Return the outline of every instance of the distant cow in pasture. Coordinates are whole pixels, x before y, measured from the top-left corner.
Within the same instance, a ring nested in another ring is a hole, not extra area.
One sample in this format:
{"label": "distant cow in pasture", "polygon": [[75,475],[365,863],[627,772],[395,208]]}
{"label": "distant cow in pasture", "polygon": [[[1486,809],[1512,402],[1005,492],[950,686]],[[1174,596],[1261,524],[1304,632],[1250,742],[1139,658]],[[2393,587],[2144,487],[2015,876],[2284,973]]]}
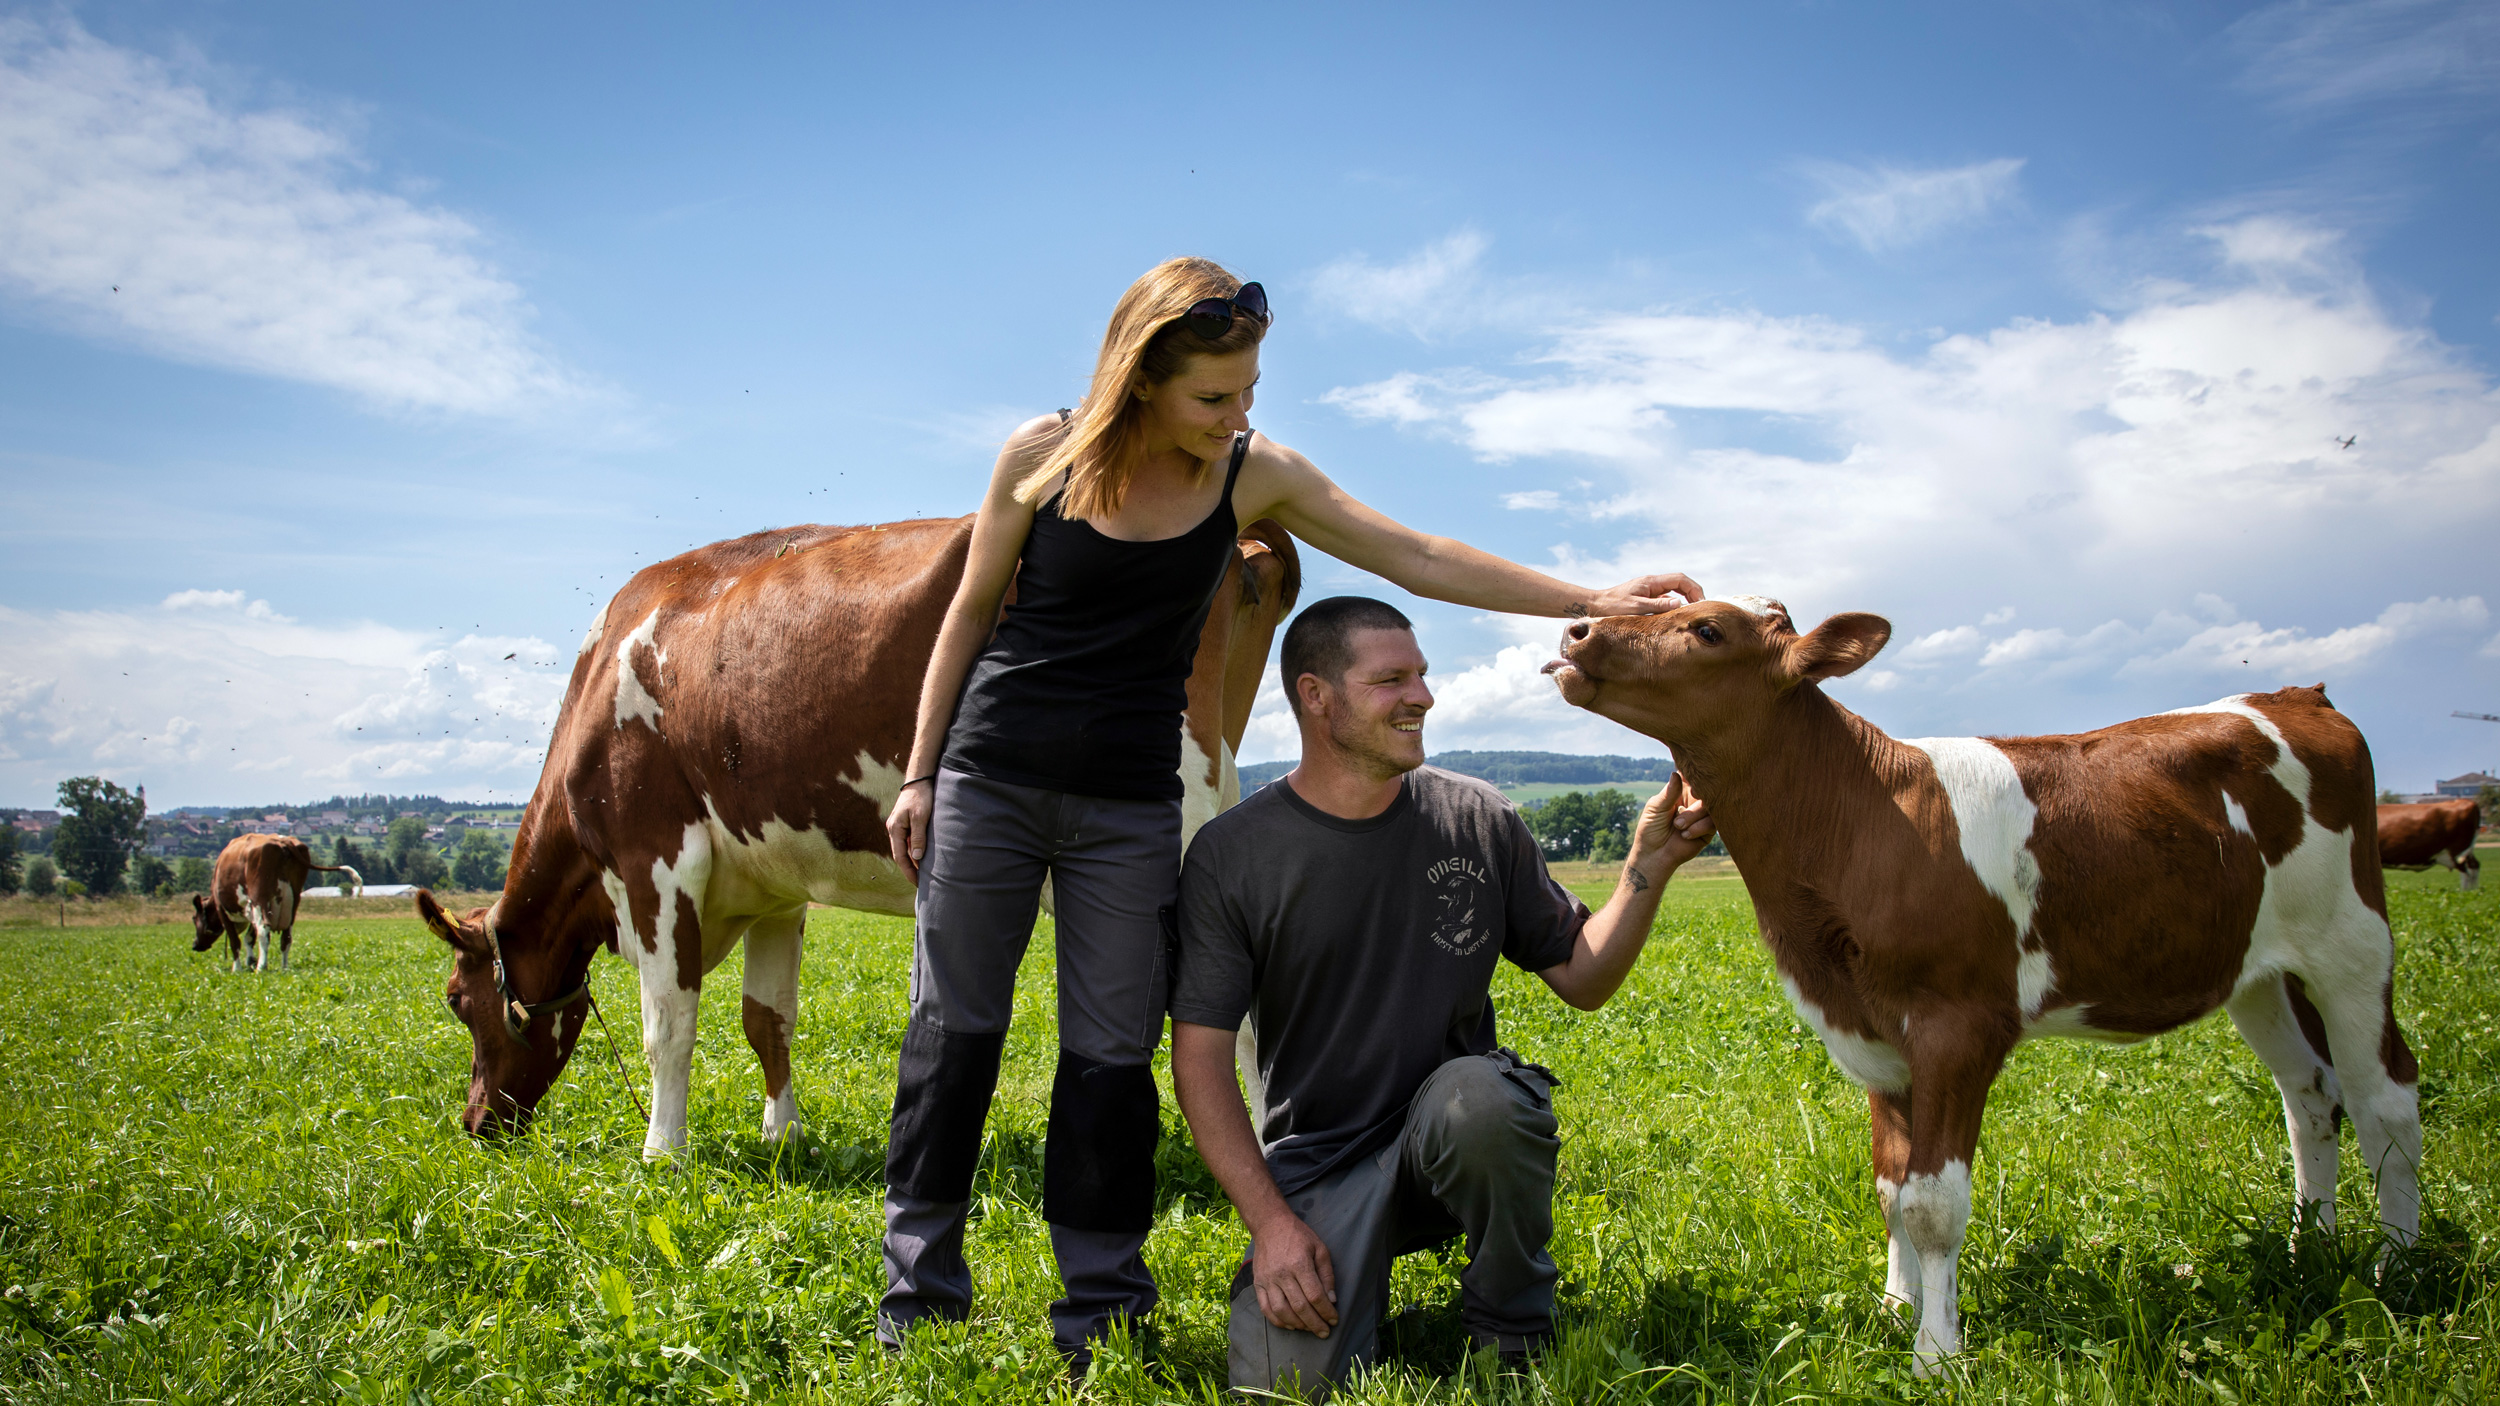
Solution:
{"label": "distant cow in pasture", "polygon": [[2420,869],[2438,863],[2459,872],[2461,889],[2471,892],[2478,887],[2480,863],[2473,850],[2481,821],[2480,806],[2473,800],[2455,799],[2415,804],[2382,804],[2377,807],[2377,839],[2380,863],[2385,867]]}
{"label": "distant cow in pasture", "polygon": [[[641,570],[598,615],[582,643],[539,784],[517,834],[501,898],[456,919],[420,890],[417,912],[457,953],[446,999],[473,1032],[473,1068],[463,1125],[481,1135],[525,1123],[562,1069],[582,1028],[588,964],[602,946],[635,963],[641,976],[644,1047],[654,1078],[646,1156],[684,1145],[688,1083],[701,979],[744,939],[743,1029],[765,1075],[764,1138],[782,1139],[798,1122],[788,1060],[808,903],[908,916],[915,889],[891,858],[884,822],[900,794],[924,669],[967,559],[972,517],[857,527],[795,527],[712,544]],[[1275,629],[1300,589],[1297,550],[1284,529],[1264,520],[1244,527],[1201,633],[1181,728],[1184,837],[1239,797],[1235,759]]]}
{"label": "distant cow in pasture", "polygon": [[1666,743],[1710,812],[1745,883],[1790,1000],[1844,1072],[1869,1090],[1875,1180],[1889,1231],[1887,1294],[1917,1317],[1916,1362],[1923,1372],[1959,1349],[1957,1258],[1970,1212],[1972,1161],[1991,1084],[2017,1043],[2044,1034],[2128,1043],[2193,1022],[2221,1005],[2272,1072],[2285,1107],[2299,1200],[2333,1223],[2340,1113],[2352,1116],[2386,1231],[2400,1243],[2417,1233],[2418,1068],[2392,1013],[2392,944],[2376,850],[2372,765],[2364,739],[2315,686],[2244,695],[2072,736],[1895,740],[1827,697],[1817,684],[1862,667],[1889,640],[1890,624],[1870,614],[1839,614],[1801,637],[1778,601],[1700,601],[1668,614],[1574,622],[1550,671],[1567,700]]}
{"label": "distant cow in pasture", "polygon": [[359,888],[362,877],[350,866],[313,864],[310,848],[300,839],[267,833],[238,836],[224,847],[214,864],[211,894],[194,896],[195,952],[209,951],[221,937],[227,939],[233,971],[242,972],[248,954],[253,972],[265,971],[271,931],[277,932],[280,966],[286,970],[291,952],[292,927],[309,872],[342,872]]}

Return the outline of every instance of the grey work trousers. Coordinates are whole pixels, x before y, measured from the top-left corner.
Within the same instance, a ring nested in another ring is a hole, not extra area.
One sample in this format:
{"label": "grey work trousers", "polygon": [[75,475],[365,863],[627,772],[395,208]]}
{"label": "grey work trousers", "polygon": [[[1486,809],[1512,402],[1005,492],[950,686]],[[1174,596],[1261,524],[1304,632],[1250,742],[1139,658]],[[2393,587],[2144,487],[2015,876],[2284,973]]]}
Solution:
{"label": "grey work trousers", "polygon": [[1327,1338],[1270,1324],[1259,1305],[1247,1262],[1236,1279],[1229,1324],[1229,1380],[1234,1388],[1280,1391],[1299,1379],[1300,1390],[1315,1398],[1373,1359],[1388,1300],[1392,1259],[1463,1232],[1468,1263],[1461,1272],[1463,1322],[1477,1346],[1514,1352],[1537,1345],[1551,1335],[1556,1267],[1548,1252],[1559,1142],[1548,1077],[1504,1051],[1446,1061],[1420,1087],[1399,1139],[1376,1153],[1356,1159],[1287,1197],[1288,1205],[1329,1247],[1339,1321]]}
{"label": "grey work trousers", "polygon": [[[907,1039],[895,1135],[975,1148],[995,1072],[995,1041],[1011,1021],[1016,974],[1032,933],[1044,880],[1053,886],[1061,1076],[1054,1088],[1045,1207],[1065,1295],[1050,1308],[1056,1342],[1076,1352],[1115,1318],[1142,1319],[1158,1301],[1141,1253],[1150,1217],[1156,1099],[1146,1068],[1162,1035],[1172,973],[1167,934],[1181,857],[1180,802],[1106,799],[1042,790],[941,769],[919,887],[910,1005],[919,1047],[941,1053],[918,1063]],[[973,1286],[963,1247],[971,1166],[966,1157],[910,1186],[891,1184],[895,1166],[918,1166],[911,1148],[890,1148],[879,1334],[890,1343],[920,1317],[965,1318]],[[989,1070],[974,1081],[945,1082],[946,1049],[991,1037]]]}

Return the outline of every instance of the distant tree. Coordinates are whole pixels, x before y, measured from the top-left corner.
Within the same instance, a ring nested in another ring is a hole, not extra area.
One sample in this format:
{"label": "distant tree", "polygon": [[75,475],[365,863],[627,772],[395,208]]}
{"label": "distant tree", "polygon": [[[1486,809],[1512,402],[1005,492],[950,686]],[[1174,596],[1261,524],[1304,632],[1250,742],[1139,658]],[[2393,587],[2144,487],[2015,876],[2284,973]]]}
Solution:
{"label": "distant tree", "polygon": [[0,896],[12,895],[19,890],[23,878],[19,848],[18,830],[12,825],[0,824]]}
{"label": "distant tree", "polygon": [[179,891],[206,893],[213,881],[211,863],[205,858],[192,856],[179,859],[174,868],[173,886]]}
{"label": "distant tree", "polygon": [[426,839],[426,825],[420,817],[405,817],[392,822],[387,833],[384,851],[395,881],[428,888],[441,882],[445,875],[445,867],[441,856]]}
{"label": "distant tree", "polygon": [[100,777],[77,777],[59,783],[58,800],[65,813],[55,833],[52,850],[60,869],[95,894],[109,894],[115,890],[129,861],[144,840],[145,802],[143,787],[137,794]]}
{"label": "distant tree", "polygon": [[2377,795],[2377,804],[2396,804],[2402,802],[2402,796],[2393,790],[2383,789]]}
{"label": "distant tree", "polygon": [[2480,789],[2477,799],[2484,825],[2489,825],[2496,816],[2500,816],[2500,786],[2486,784]]}
{"label": "distant tree", "polygon": [[1608,788],[1593,794],[1575,791],[1523,808],[1522,816],[1550,859],[1578,860],[1589,856],[1603,835],[1609,837],[1614,858],[1628,852],[1629,825],[1638,812],[1638,804],[1625,792]]}
{"label": "distant tree", "polygon": [[150,896],[160,896],[171,891],[173,870],[164,860],[154,855],[142,854],[133,861],[131,867],[131,886],[135,892]]}
{"label": "distant tree", "polygon": [[506,861],[504,851],[488,830],[470,829],[463,836],[453,854],[450,871],[453,884],[463,890],[483,891],[499,889],[503,882]]}
{"label": "distant tree", "polygon": [[58,872],[53,860],[47,856],[38,856],[26,865],[23,881],[24,892],[33,897],[42,898],[52,896],[58,885]]}

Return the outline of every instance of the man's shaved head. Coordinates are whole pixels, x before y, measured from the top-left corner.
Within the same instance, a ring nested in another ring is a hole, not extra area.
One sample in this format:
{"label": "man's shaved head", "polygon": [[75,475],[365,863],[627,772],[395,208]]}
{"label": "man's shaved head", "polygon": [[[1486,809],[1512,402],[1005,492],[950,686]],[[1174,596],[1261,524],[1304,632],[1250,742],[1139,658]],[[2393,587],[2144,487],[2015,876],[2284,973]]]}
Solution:
{"label": "man's shaved head", "polygon": [[1279,659],[1282,678],[1288,697],[1298,699],[1298,679],[1305,673],[1315,675],[1332,687],[1339,687],[1354,658],[1352,639],[1358,631],[1379,629],[1412,630],[1412,622],[1396,608],[1378,599],[1356,596],[1338,596],[1321,600],[1304,608],[1288,627]]}

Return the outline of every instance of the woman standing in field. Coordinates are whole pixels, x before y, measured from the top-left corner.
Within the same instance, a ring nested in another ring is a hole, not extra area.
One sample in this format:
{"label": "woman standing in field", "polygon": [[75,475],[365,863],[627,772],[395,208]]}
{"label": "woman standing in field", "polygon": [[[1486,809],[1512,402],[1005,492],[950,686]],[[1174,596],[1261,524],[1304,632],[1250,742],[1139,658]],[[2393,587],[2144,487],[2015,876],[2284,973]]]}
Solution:
{"label": "woman standing in field", "polygon": [[[1079,1369],[1112,1319],[1142,1320],[1158,1299],[1140,1252],[1151,1220],[1159,1103],[1148,1065],[1161,1036],[1170,975],[1161,956],[1181,858],[1180,724],[1198,635],[1243,523],[1272,517],[1303,541],[1419,595],[1488,610],[1557,617],[1658,612],[1702,594],[1683,574],[1644,576],[1603,591],[1570,585],[1451,540],[1419,534],[1356,502],[1298,453],[1252,433],[1248,420],[1269,313],[1264,291],[1204,259],[1174,259],[1140,277],[1115,307],[1083,407],[1027,422],[1005,442],[976,520],[965,570],[928,665],[905,786],[887,824],[894,857],[919,885],[914,967],[887,1163],[885,1274],[878,1334],[891,1345],[920,1317],[965,1318],[972,1291],[962,1246],[970,1189],[1012,1005],[1013,986],[1046,876],[1055,883],[1060,1051],[1045,1151],[1044,1210],[1065,1293],[1051,1308],[1056,1343]],[[1018,602],[991,636],[1011,580]]]}

